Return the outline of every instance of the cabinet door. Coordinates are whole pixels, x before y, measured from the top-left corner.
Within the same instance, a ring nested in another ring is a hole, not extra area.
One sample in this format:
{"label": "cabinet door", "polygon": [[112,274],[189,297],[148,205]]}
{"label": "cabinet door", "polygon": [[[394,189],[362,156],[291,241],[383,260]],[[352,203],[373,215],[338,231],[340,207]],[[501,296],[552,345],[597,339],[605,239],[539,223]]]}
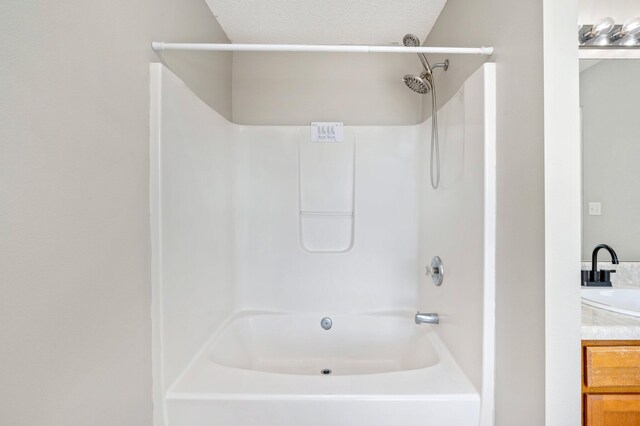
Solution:
{"label": "cabinet door", "polygon": [[586,426],[636,426],[640,425],[640,394],[610,394],[606,395],[586,395]]}

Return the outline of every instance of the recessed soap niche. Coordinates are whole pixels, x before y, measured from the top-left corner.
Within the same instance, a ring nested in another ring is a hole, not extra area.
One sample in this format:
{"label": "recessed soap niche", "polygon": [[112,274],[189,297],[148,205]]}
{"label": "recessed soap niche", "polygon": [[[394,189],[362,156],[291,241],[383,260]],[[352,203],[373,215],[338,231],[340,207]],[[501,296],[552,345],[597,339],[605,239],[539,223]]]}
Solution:
{"label": "recessed soap niche", "polygon": [[344,127],[343,140],[337,143],[323,143],[311,142],[309,128],[302,128],[299,135],[298,179],[299,197],[299,232],[301,248],[310,253],[343,253],[348,251],[354,246],[355,228],[355,218],[356,142],[353,130]]}

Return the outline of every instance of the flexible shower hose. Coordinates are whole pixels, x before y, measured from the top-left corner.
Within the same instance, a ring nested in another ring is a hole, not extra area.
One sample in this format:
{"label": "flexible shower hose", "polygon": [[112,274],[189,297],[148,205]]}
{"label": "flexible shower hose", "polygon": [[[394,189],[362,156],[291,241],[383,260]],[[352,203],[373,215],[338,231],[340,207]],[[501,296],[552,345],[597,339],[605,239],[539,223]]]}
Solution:
{"label": "flexible shower hose", "polygon": [[[433,189],[437,189],[440,181],[440,166],[439,143],[438,121],[437,116],[437,101],[435,85],[432,77],[430,77],[432,101],[432,130],[431,135],[430,170],[430,182]],[[434,180],[434,159],[435,157],[436,168],[436,176]]]}

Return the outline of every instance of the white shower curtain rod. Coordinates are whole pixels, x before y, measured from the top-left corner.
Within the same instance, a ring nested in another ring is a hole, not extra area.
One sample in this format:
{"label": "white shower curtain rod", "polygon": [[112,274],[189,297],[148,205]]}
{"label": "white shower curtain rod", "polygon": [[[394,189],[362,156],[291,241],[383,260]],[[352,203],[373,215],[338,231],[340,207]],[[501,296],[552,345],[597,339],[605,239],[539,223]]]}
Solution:
{"label": "white shower curtain rod", "polygon": [[152,49],[157,52],[169,50],[212,51],[240,51],[263,52],[323,52],[346,53],[424,53],[447,54],[476,54],[488,56],[492,55],[494,50],[493,47],[480,47],[476,48],[460,47],[428,47],[424,46],[418,47],[392,46],[357,45],[308,45],[286,44],[241,44],[219,43],[176,43],[152,42]]}

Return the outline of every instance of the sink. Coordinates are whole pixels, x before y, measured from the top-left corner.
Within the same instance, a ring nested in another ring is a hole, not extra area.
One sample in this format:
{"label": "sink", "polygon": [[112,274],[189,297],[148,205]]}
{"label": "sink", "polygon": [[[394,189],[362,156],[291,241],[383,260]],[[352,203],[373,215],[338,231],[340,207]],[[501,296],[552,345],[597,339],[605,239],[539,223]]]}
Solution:
{"label": "sink", "polygon": [[583,304],[610,311],[633,316],[640,317],[640,289],[630,288],[609,288],[585,288],[581,289],[581,298]]}

